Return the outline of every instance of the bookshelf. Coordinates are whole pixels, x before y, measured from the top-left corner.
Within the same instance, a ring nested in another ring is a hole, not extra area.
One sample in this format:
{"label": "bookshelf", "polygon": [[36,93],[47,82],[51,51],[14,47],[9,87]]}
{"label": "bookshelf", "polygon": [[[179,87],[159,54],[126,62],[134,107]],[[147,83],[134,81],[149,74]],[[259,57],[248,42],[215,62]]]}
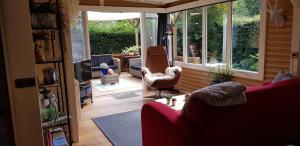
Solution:
{"label": "bookshelf", "polygon": [[41,126],[43,130],[44,142],[44,146],[67,146],[72,145],[71,140],[71,130],[70,121],[71,117],[69,111],[68,97],[65,66],[65,53],[67,48],[65,48],[63,21],[63,16],[60,12],[62,7],[60,0],[29,0],[29,3],[31,15],[31,20],[33,43],[35,55],[38,86],[40,93],[40,100]]}

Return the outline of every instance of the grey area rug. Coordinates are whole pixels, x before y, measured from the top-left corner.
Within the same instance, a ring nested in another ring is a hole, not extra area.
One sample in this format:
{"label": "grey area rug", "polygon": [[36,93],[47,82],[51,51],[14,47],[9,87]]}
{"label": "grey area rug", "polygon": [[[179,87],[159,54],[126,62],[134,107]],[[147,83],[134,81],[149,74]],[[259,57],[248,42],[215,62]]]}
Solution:
{"label": "grey area rug", "polygon": [[141,111],[139,110],[135,110],[137,111],[132,111],[118,114],[112,115],[96,118],[92,119],[97,126],[104,134],[110,141],[114,146],[142,146],[142,142],[141,123]]}
{"label": "grey area rug", "polygon": [[116,99],[122,99],[136,97],[141,95],[137,94],[137,92],[142,92],[139,90],[137,91],[127,92],[115,94],[113,94],[109,95]]}

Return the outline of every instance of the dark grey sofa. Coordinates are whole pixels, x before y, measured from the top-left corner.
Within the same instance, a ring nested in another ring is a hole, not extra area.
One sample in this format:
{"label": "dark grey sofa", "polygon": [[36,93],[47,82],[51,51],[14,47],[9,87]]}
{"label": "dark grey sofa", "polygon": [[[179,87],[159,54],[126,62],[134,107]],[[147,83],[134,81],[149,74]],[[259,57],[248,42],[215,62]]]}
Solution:
{"label": "dark grey sofa", "polygon": [[116,58],[112,58],[112,55],[110,54],[105,54],[103,55],[92,55],[91,58],[92,74],[93,78],[99,77],[101,76],[101,72],[100,65],[102,63],[106,63],[109,67],[109,68],[113,69],[115,73],[120,74],[121,70],[120,61],[120,59]]}

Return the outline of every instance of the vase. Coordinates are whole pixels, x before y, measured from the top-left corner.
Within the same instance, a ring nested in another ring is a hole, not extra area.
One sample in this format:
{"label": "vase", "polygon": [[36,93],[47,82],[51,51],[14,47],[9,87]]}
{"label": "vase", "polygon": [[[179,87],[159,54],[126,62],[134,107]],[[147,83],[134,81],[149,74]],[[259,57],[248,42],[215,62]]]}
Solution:
{"label": "vase", "polygon": [[108,69],[103,69],[101,70],[103,75],[108,75]]}
{"label": "vase", "polygon": [[128,55],[130,56],[134,56],[134,52],[129,52]]}
{"label": "vase", "polygon": [[167,100],[167,104],[170,104],[171,99],[165,99]]}
{"label": "vase", "polygon": [[175,106],[177,101],[176,100],[172,100],[172,106]]}

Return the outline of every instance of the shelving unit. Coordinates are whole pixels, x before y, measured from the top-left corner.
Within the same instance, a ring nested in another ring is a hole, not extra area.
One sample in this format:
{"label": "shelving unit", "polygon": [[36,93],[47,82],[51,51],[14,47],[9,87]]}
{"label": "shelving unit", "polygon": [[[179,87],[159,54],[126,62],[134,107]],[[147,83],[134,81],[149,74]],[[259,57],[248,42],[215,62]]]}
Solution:
{"label": "shelving unit", "polygon": [[[53,106],[55,110],[55,116],[50,120],[42,119],[41,127],[42,127],[44,135],[44,146],[68,145],[66,146],[72,145],[71,140],[71,130],[70,121],[71,117],[69,113],[68,95],[65,69],[65,60],[64,55],[65,53],[63,31],[62,16],[60,12],[60,4],[59,0],[50,0],[47,2],[44,0],[30,0],[29,3],[31,14],[31,18],[33,37],[33,41],[36,59],[36,69],[38,77],[38,86],[40,91],[45,90],[50,91],[53,96],[53,100],[49,99],[45,99],[46,96],[40,96],[45,98],[40,100],[41,114],[45,114],[44,109],[50,106]],[[50,78],[54,78],[56,79],[49,83],[49,81],[45,82],[45,77],[49,77],[45,75],[45,69],[49,69],[49,68],[53,69],[53,74]],[[51,103],[49,104],[52,100],[55,104]]]}

